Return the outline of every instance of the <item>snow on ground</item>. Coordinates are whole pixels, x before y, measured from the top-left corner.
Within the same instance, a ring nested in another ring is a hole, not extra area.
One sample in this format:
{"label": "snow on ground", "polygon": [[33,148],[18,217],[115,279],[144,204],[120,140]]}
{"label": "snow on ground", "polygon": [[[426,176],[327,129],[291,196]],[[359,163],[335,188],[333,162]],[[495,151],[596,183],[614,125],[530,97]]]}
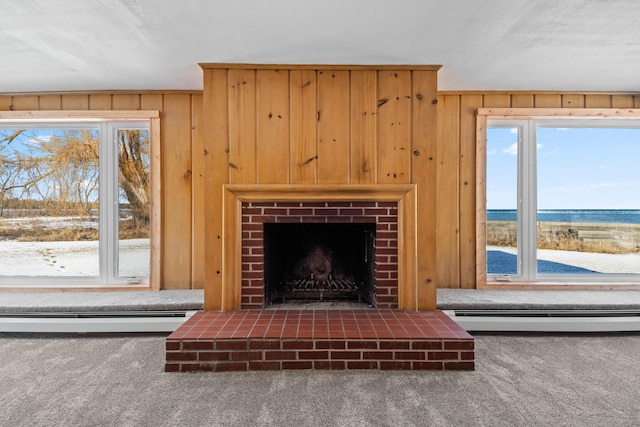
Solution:
{"label": "snow on ground", "polygon": [[[98,241],[60,242],[32,242],[0,241],[0,276],[27,276],[31,277],[46,276],[79,276],[86,277],[99,275],[98,252]],[[130,276],[147,277],[149,270],[149,239],[133,239],[120,241],[120,276]]]}

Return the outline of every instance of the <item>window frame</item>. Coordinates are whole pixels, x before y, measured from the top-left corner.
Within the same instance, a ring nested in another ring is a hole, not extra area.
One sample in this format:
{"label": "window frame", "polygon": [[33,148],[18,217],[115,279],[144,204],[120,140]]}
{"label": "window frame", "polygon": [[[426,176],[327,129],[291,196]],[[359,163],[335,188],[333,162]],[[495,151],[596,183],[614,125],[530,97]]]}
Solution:
{"label": "window frame", "polygon": [[[66,111],[0,111],[0,124],[12,126],[21,125],[33,129],[39,126],[50,128],[57,126],[76,126],[89,125],[100,128],[100,132],[105,131],[104,138],[110,139],[118,129],[149,129],[150,192],[150,265],[148,281],[141,283],[127,283],[126,279],[117,278],[117,265],[113,266],[115,249],[104,255],[103,238],[100,239],[100,267],[101,273],[99,277],[58,276],[20,277],[2,276],[1,288],[22,288],[27,289],[48,288],[59,288],[79,290],[85,288],[91,289],[122,288],[147,288],[160,290],[161,224],[161,192],[160,188],[161,176],[160,136],[160,112],[150,110],[126,110],[84,111],[68,110]],[[101,187],[99,191],[101,203],[113,204],[113,197],[109,193],[118,189]],[[110,225],[103,229],[107,215],[100,215],[100,230],[108,230],[117,247],[117,228]],[[107,154],[112,160],[117,147],[109,143],[100,145],[100,153],[101,157]],[[114,171],[107,170],[106,172],[113,180]],[[105,269],[109,264],[114,267]]]}
{"label": "window frame", "polygon": [[[487,260],[486,241],[486,214],[487,132],[490,127],[517,127],[521,129],[518,141],[519,149],[523,149],[523,133],[527,133],[526,138],[534,142],[527,147],[534,151],[534,155],[518,156],[519,167],[524,160],[534,163],[527,165],[531,173],[523,177],[518,172],[518,199],[517,204],[519,212],[523,205],[536,207],[536,192],[537,188],[535,156],[536,130],[539,126],[550,127],[555,122],[562,126],[585,127],[597,125],[601,127],[611,124],[618,124],[623,127],[640,127],[640,109],[580,109],[558,108],[554,109],[516,108],[479,108],[476,113],[476,267],[477,288],[482,289],[503,289],[580,288],[591,289],[595,288],[640,289],[640,275],[607,274],[603,275],[549,274],[538,274],[535,269],[537,238],[535,229],[518,226],[518,258],[520,262],[532,264],[521,270],[519,265],[518,274],[502,280],[501,275],[488,275],[486,265]],[[531,224],[531,220],[522,219],[527,224]],[[501,126],[489,126],[498,122]],[[635,126],[631,126],[631,121],[635,122]]]}

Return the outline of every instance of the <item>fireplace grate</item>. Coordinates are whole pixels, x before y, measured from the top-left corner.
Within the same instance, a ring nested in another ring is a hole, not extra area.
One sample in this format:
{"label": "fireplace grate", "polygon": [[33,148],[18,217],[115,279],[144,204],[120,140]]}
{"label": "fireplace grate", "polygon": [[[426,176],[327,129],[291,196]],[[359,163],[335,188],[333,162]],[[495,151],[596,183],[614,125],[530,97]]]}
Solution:
{"label": "fireplace grate", "polygon": [[355,281],[339,278],[331,278],[320,280],[311,278],[303,279],[296,279],[286,282],[286,288],[290,291],[289,295],[295,299],[310,299],[321,300],[328,299],[332,300],[343,299],[351,299],[355,298],[360,302],[360,291],[362,287],[358,285]]}

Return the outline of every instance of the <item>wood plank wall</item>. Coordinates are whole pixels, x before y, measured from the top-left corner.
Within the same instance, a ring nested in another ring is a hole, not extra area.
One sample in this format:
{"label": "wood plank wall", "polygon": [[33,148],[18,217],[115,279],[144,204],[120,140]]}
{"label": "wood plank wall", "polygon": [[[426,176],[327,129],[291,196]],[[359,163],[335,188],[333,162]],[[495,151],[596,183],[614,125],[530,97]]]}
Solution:
{"label": "wood plank wall", "polygon": [[208,235],[214,237],[206,242],[205,309],[221,308],[222,252],[222,221],[220,217],[223,184],[400,184],[419,183],[418,210],[425,212],[418,222],[418,254],[418,276],[424,285],[418,287],[419,307],[435,309],[435,225],[434,218],[436,163],[437,66],[265,66],[229,64],[201,64],[204,71],[204,114],[207,128],[205,146],[205,186],[207,193],[205,227]]}
{"label": "wood plank wall", "polygon": [[[23,94],[0,94],[0,111],[51,110],[156,110],[161,112],[162,192],[162,228],[161,289],[180,289],[203,288],[204,282],[203,261],[193,262],[204,250],[204,238],[202,227],[204,215],[203,164],[202,153],[204,149],[202,105],[202,93],[198,91],[137,92],[120,91],[114,92]],[[199,171],[196,175],[194,169]]]}
{"label": "wood plank wall", "polygon": [[[197,91],[130,91],[46,94],[0,94],[0,111],[53,110],[155,110],[161,111],[163,168],[162,175],[163,240],[162,289],[204,288],[206,264],[215,272],[221,269],[216,237],[222,230],[212,233],[213,239],[205,238],[205,212],[211,212],[217,199],[215,192],[205,192],[214,182],[319,184],[328,183],[417,183],[422,187],[418,200],[420,248],[418,277],[431,285],[453,288],[475,288],[475,109],[482,107],[543,108],[640,108],[640,94],[591,94],[547,92],[441,92],[436,94],[437,70],[376,70],[364,69],[304,70],[209,69],[205,70],[205,93]],[[420,301],[428,300],[428,287],[418,286]],[[218,111],[222,114],[212,119],[206,111]],[[206,125],[210,130],[208,138],[204,132]],[[437,108],[431,101],[437,97]],[[391,139],[395,144],[382,144]]]}
{"label": "wood plank wall", "polygon": [[438,161],[437,184],[437,202],[435,206],[437,253],[436,257],[437,271],[436,280],[439,288],[476,288],[476,267],[475,158],[476,129],[475,110],[482,107],[507,108],[640,108],[640,94],[605,94],[542,92],[440,92],[438,98],[438,140],[437,145]]}

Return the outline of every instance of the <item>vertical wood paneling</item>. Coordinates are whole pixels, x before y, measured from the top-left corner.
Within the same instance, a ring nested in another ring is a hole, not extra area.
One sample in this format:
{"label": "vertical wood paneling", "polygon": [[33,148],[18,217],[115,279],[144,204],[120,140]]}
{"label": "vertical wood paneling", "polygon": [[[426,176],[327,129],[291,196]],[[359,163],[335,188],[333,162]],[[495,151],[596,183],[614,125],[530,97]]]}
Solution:
{"label": "vertical wood paneling", "polygon": [[634,95],[634,108],[640,108],[640,95]]}
{"label": "vertical wood paneling", "polygon": [[258,70],[256,77],[256,110],[257,132],[256,151],[257,182],[261,184],[289,183],[289,110],[290,106],[289,95],[289,72],[285,70]]}
{"label": "vertical wood paneling", "polygon": [[489,108],[507,108],[511,106],[511,96],[508,94],[484,94],[484,107]]}
{"label": "vertical wood paneling", "polygon": [[291,184],[316,184],[318,159],[316,130],[317,124],[317,110],[316,106],[317,96],[317,79],[315,70],[290,70],[290,162]]}
{"label": "vertical wood paneling", "polygon": [[439,96],[438,123],[437,165],[436,186],[437,190],[436,201],[436,236],[437,246],[436,250],[437,282],[439,287],[459,287],[460,280],[459,233],[459,96],[454,95]]}
{"label": "vertical wood paneling", "polygon": [[562,108],[562,99],[561,95],[557,94],[534,94],[534,103],[536,108]]}
{"label": "vertical wood paneling", "polygon": [[192,113],[191,117],[192,131],[192,167],[193,171],[192,200],[192,260],[191,287],[195,289],[202,289],[204,286],[204,275],[205,271],[204,258],[204,248],[207,237],[205,233],[205,217],[204,162],[205,140],[203,108],[203,96],[195,94],[191,96],[191,109]]}
{"label": "vertical wood paneling", "polygon": [[13,104],[13,97],[11,96],[0,96],[0,111],[10,111]]}
{"label": "vertical wood paneling", "polygon": [[131,94],[127,93],[125,94],[114,94],[112,98],[112,109],[117,110],[136,110],[140,109],[140,94]]}
{"label": "vertical wood paneling", "polygon": [[534,108],[534,94],[513,94],[511,97],[511,108]]}
{"label": "vertical wood paneling", "polygon": [[[228,87],[229,141],[229,183],[256,183],[256,78],[254,70],[232,69],[228,71]],[[224,96],[227,94],[220,94],[217,96]]]}
{"label": "vertical wood paneling", "polygon": [[633,103],[633,96],[631,95],[612,95],[611,99],[612,107],[613,108],[634,108]]}
{"label": "vertical wood paneling", "polygon": [[117,94],[112,96],[112,100],[113,110],[136,110],[140,109],[140,96],[136,94]]}
{"label": "vertical wood paneling", "polygon": [[13,106],[15,111],[38,110],[39,108],[39,100],[37,95],[28,95],[26,96],[17,96],[13,97]]}
{"label": "vertical wood paneling", "polygon": [[62,104],[61,95],[40,95],[39,98],[39,108],[37,109],[44,110],[62,110]]}
{"label": "vertical wood paneling", "polygon": [[206,310],[221,309],[223,297],[222,252],[222,232],[223,224],[221,214],[223,206],[222,199],[222,185],[228,182],[228,159],[227,154],[229,131],[227,89],[227,69],[204,70],[203,113],[205,117],[204,168],[206,172],[204,182],[206,193],[205,202],[205,233],[207,237],[205,241],[205,283],[204,306]]}
{"label": "vertical wood paneling", "polygon": [[318,109],[317,113],[318,153],[318,183],[325,184],[345,184],[349,182],[350,124],[348,119],[350,107],[349,96],[349,71],[318,71]]}
{"label": "vertical wood paneling", "polygon": [[436,274],[436,188],[435,184],[437,177],[437,105],[432,102],[437,99],[437,71],[412,71],[412,145],[411,149],[412,157],[412,173],[411,182],[418,185],[417,216],[417,243],[419,256],[417,260],[417,299],[418,309],[425,310],[432,310],[436,308],[436,289],[437,285]]}
{"label": "vertical wood paneling", "polygon": [[611,108],[612,103],[610,95],[596,95],[585,95],[585,108]]}
{"label": "vertical wood paneling", "polygon": [[104,94],[89,94],[89,109],[94,110],[112,110],[112,94]]}
{"label": "vertical wood paneling", "polygon": [[154,110],[163,111],[163,94],[142,94],[140,101],[140,108],[143,110]]}
{"label": "vertical wood paneling", "polygon": [[584,95],[572,94],[563,94],[562,97],[562,108],[584,108],[585,104],[585,99]]}
{"label": "vertical wood paneling", "polygon": [[[174,289],[189,289],[191,285],[191,240],[192,236],[191,219],[191,195],[192,181],[191,158],[191,101],[189,95],[179,94],[169,94],[164,97],[162,152],[163,172],[162,186],[163,190],[163,240],[165,249],[171,248],[171,255],[165,254],[163,261],[163,281],[166,287]],[[114,95],[114,106],[116,100]]]}
{"label": "vertical wood paneling", "polygon": [[353,70],[351,74],[351,113],[350,117],[351,127],[351,149],[350,182],[354,184],[371,184],[376,182],[377,172],[377,137],[376,133],[377,123],[376,119],[377,101],[377,74],[375,70]]}
{"label": "vertical wood paneling", "polygon": [[61,101],[63,110],[89,110],[89,95],[63,95]]}
{"label": "vertical wood paneling", "polygon": [[411,75],[409,71],[389,71],[385,70],[378,73],[378,99],[377,132],[379,144],[377,145],[378,161],[378,183],[392,183],[397,184],[410,182],[411,146]]}
{"label": "vertical wood paneling", "polygon": [[[476,237],[476,220],[475,216],[476,208],[476,109],[481,107],[483,100],[481,95],[462,95],[460,103],[460,223],[460,288],[474,288],[476,283],[475,279],[476,273],[475,265],[476,261],[475,245]],[[533,102],[532,96],[529,101]]]}

